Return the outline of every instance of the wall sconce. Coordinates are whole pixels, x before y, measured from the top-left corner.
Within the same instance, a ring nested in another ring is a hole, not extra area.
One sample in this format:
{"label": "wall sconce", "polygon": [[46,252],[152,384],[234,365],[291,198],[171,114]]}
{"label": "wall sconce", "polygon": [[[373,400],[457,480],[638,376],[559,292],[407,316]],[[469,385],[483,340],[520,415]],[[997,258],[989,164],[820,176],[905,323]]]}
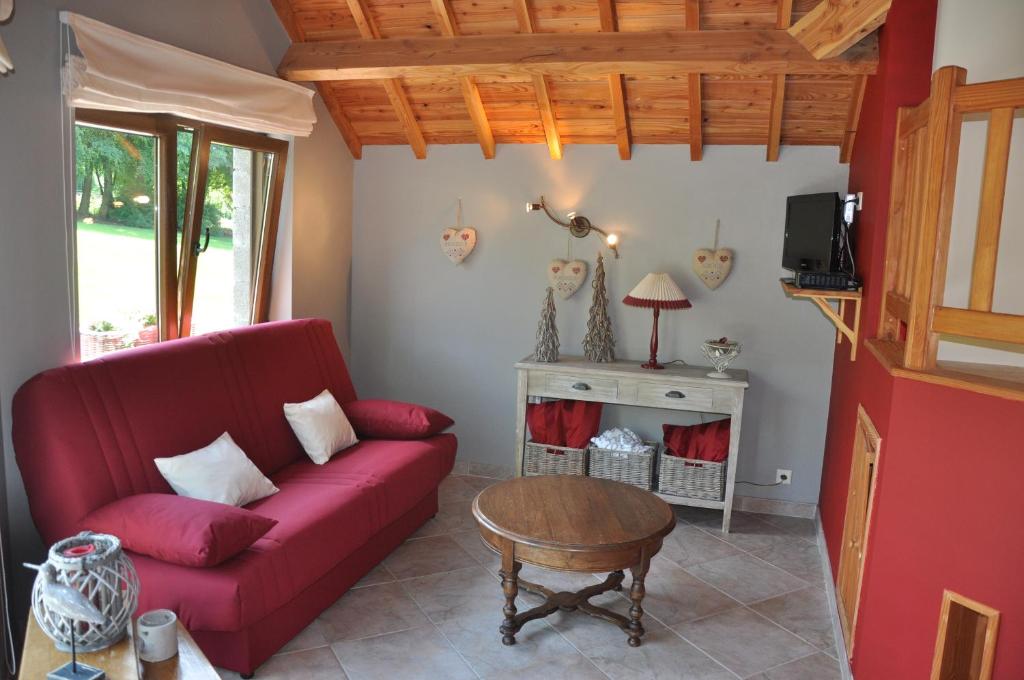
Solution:
{"label": "wall sconce", "polygon": [[616,234],[607,232],[591,223],[586,217],[573,212],[567,213],[568,221],[561,220],[552,213],[546,204],[543,195],[538,203],[527,202],[526,207],[526,212],[543,211],[551,221],[562,227],[568,229],[571,235],[578,238],[585,238],[592,230],[602,235],[607,246],[614,254],[615,259],[619,259],[618,243],[619,239]]}

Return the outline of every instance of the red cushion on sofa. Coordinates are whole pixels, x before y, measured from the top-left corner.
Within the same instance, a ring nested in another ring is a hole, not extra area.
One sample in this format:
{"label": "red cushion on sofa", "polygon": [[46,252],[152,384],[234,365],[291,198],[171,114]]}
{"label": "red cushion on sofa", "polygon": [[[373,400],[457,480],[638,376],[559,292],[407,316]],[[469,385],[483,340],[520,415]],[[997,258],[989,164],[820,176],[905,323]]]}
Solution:
{"label": "red cushion on sofa", "polygon": [[359,438],[400,440],[413,439],[420,439],[433,436],[452,426],[455,422],[450,417],[434,409],[416,404],[387,400],[355,400],[344,405],[343,409]]}
{"label": "red cushion on sofa", "polygon": [[689,426],[663,424],[664,443],[667,455],[691,459],[718,462],[726,461],[728,454],[731,419],[727,418],[721,420]]}
{"label": "red cushion on sofa", "polygon": [[168,562],[187,566],[206,567],[214,566],[234,556],[251,545],[279,522],[242,508],[170,494],[147,493],[127,497],[108,504],[87,515],[80,523],[81,529],[110,534],[118,537],[127,549]]}

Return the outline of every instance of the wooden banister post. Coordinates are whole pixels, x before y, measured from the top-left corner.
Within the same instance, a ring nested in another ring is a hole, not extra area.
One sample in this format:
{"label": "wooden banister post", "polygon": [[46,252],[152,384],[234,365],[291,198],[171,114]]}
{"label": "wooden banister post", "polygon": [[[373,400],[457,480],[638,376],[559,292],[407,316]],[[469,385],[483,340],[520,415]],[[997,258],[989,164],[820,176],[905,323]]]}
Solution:
{"label": "wooden banister post", "polygon": [[928,370],[935,367],[939,336],[931,330],[934,309],[942,304],[945,283],[951,218],[956,176],[962,116],[954,110],[953,101],[956,88],[966,84],[966,69],[949,65],[933,73],[930,96],[926,140],[924,181],[917,242],[914,246],[916,253],[912,275],[909,315],[904,360],[904,367],[917,370]]}
{"label": "wooden banister post", "polygon": [[1011,107],[993,109],[989,123],[980,201],[970,293],[970,309],[988,312],[992,310],[999,239],[1004,206],[1009,155],[1015,109]]}
{"label": "wooden banister post", "polygon": [[899,249],[900,235],[909,226],[903,218],[905,198],[903,194],[904,177],[906,173],[907,157],[907,143],[902,137],[903,122],[907,112],[907,107],[900,107],[897,112],[897,121],[894,142],[890,199],[886,237],[886,244],[878,332],[880,337],[890,340],[899,340],[899,322],[889,313],[885,302],[887,294],[894,289],[899,266],[899,259],[905,256]]}

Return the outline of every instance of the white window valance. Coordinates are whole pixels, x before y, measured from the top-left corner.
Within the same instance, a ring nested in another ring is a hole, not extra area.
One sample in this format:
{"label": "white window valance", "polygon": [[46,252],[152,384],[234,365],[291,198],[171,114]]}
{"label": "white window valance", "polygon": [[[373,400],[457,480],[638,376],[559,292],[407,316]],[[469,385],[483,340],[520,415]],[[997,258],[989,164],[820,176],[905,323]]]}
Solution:
{"label": "white window valance", "polygon": [[61,12],[61,21],[71,28],[81,56],[68,55],[64,80],[66,95],[73,106],[110,110],[173,114],[196,120],[258,132],[308,137],[316,120],[312,102],[313,92],[305,87],[223,62],[134,34],[74,13]]}

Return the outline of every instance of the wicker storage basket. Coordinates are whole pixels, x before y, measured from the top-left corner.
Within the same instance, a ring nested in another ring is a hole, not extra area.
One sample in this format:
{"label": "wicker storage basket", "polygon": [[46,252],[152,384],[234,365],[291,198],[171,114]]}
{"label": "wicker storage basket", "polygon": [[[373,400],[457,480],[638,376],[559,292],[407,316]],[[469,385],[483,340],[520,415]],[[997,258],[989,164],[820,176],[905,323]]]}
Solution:
{"label": "wicker storage basket", "polygon": [[633,452],[600,448],[591,446],[589,452],[588,475],[592,477],[602,478],[627,483],[649,491],[652,487],[654,464],[659,446],[658,442],[643,442],[652,448],[646,452]]}
{"label": "wicker storage basket", "polygon": [[582,476],[586,474],[587,449],[582,449],[542,444],[530,441],[525,444],[524,466],[523,475],[528,476],[561,474],[568,475],[578,475]]}
{"label": "wicker storage basket", "polygon": [[727,462],[716,462],[676,457],[663,452],[660,457],[658,490],[662,493],[698,499],[720,501],[724,499],[726,468]]}

